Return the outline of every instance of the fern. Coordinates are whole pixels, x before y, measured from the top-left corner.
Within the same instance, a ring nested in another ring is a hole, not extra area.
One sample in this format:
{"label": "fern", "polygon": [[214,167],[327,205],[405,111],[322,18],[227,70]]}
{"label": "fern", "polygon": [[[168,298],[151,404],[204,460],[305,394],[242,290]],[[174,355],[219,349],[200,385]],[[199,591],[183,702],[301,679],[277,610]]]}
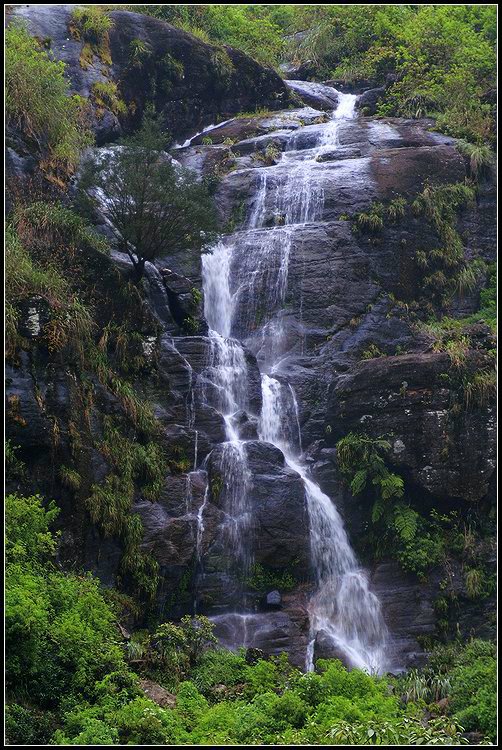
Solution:
{"label": "fern", "polygon": [[403,496],[404,492],[404,482],[400,476],[389,472],[386,476],[378,478],[373,482],[379,485],[382,498],[386,500],[393,498],[399,498]]}
{"label": "fern", "polygon": [[415,536],[417,532],[419,518],[419,514],[408,506],[400,503],[394,507],[394,527],[398,535],[402,541],[411,541]]}
{"label": "fern", "polygon": [[366,487],[368,471],[364,469],[360,469],[355,473],[350,485],[351,489],[353,495],[357,495]]}

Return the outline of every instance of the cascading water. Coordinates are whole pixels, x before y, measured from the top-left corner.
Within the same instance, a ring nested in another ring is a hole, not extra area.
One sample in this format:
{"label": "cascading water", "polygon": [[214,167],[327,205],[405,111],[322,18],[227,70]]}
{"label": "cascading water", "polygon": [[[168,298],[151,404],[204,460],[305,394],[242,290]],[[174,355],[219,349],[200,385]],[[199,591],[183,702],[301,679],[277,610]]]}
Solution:
{"label": "cascading water", "polygon": [[[257,170],[257,187],[245,230],[218,244],[203,259],[203,279],[206,319],[210,328],[211,353],[204,377],[211,386],[213,402],[224,417],[227,428],[227,441],[222,448],[222,468],[227,489],[225,510],[228,519],[225,523],[232,549],[245,566],[250,564],[249,543],[245,537],[250,524],[251,511],[247,506],[246,484],[249,477],[245,446],[233,424],[232,415],[248,407],[246,387],[246,361],[242,345],[230,336],[237,333],[243,338],[255,325],[260,302],[271,319],[261,327],[280,342],[291,251],[295,230],[309,222],[321,220],[324,202],[322,163],[318,159],[321,153],[338,147],[340,124],[354,117],[356,97],[332,91],[338,98],[338,105],[331,120],[317,129],[318,137],[314,148],[296,151],[297,137],[293,136],[277,165]],[[386,631],[378,599],[370,590],[366,574],[360,567],[348,539],[341,517],[332,501],[311,478],[301,456],[301,438],[296,397],[292,386],[282,376],[273,377],[280,368],[281,346],[274,346],[257,355],[262,371],[262,408],[259,431],[259,440],[272,444],[281,450],[289,467],[299,474],[304,484],[309,516],[312,565],[315,571],[316,587],[309,604],[311,637],[306,656],[306,669],[313,669],[315,637],[322,632],[352,665],[371,671],[380,671],[384,668]],[[249,614],[233,614],[240,623],[245,618],[247,635]]]}

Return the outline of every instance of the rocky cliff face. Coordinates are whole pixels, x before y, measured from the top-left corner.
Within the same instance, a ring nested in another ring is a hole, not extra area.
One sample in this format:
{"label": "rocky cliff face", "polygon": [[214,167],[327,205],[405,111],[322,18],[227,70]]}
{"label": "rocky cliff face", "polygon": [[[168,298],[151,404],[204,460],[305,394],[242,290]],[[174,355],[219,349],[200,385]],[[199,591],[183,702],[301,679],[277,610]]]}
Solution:
{"label": "rocky cliff face", "polygon": [[[235,300],[231,335],[244,344],[248,407],[233,415],[232,428],[245,443],[250,521],[246,531],[254,565],[260,566],[262,581],[256,581],[226,540],[227,503],[233,480],[224,446],[228,429],[210,370],[215,348],[203,319],[203,303],[193,300],[192,289],[202,290],[201,258],[194,254],[167,256],[148,268],[144,291],[148,302],[141,334],[156,366],[136,379],[137,392],[152,401],[167,448],[183,459],[168,473],[160,498],[153,502],[136,493],[133,509],[144,523],[143,547],[158,561],[161,579],[156,602],[164,618],[201,610],[215,618],[222,642],[257,646],[269,652],[289,651],[296,662],[303,664],[309,637],[308,600],[314,581],[304,483],[278,448],[257,438],[262,402],[259,366],[279,361],[273,375],[296,393],[303,456],[311,474],[339,508],[355,546],[361,546],[368,500],[352,498],[337,469],[335,441],[349,432],[361,430],[371,436],[392,435],[391,464],[402,474],[413,502],[444,510],[488,507],[493,487],[495,439],[493,401],[451,412],[452,399],[458,390],[447,353],[435,352],[406,310],[418,296],[415,252],[438,241],[433,228],[409,210],[399,224],[387,226],[378,240],[353,231],[351,218],[380,201],[404,198],[409,204],[427,185],[457,183],[466,177],[466,165],[453,140],[429,130],[430,122],[358,117],[341,123],[336,143],[318,153],[315,181],[299,170],[295,191],[318,194],[319,215],[288,230],[288,196],[283,192],[291,151],[298,160],[318,143],[326,123],[324,94],[308,89],[305,107],[263,116],[233,119],[210,132],[211,145],[199,138],[172,153],[185,166],[220,177],[216,198],[225,244],[239,242],[233,264],[241,285]],[[168,55],[183,65],[167,88],[155,87],[155,103],[173,136],[188,136],[217,118],[259,106],[279,110],[289,99],[288,91],[279,77],[235,50],[226,50],[232,68],[214,59],[214,49],[170,26],[132,13],[114,12],[110,38],[111,70],[127,102],[141,111],[150,95],[126,57],[132,38],[144,39],[152,49],[150,81],[158,74],[158,61]],[[84,487],[75,492],[61,484],[57,469],[70,452],[71,424],[80,407],[69,369],[38,349],[36,345],[7,371],[8,434],[27,459],[33,489],[57,497],[63,506],[61,559],[93,570],[109,586],[117,581],[121,551],[116,539],[104,537],[89,521],[83,501]],[[375,593],[379,595],[393,642],[395,668],[411,664],[422,647],[416,639],[434,633],[437,616],[433,604],[441,587],[442,571],[434,571],[426,583],[402,572],[394,561],[365,559]],[[66,31],[71,6],[20,6],[15,14],[28,18],[32,33],[51,36],[54,53],[67,61],[74,88],[84,94],[103,74],[98,62],[84,72],[77,63],[80,50]],[[489,181],[481,186],[476,202],[458,218],[467,258],[475,251],[487,261],[493,261],[494,190]],[[486,326],[472,329],[466,372],[475,372],[485,362],[492,344]],[[464,633],[479,629],[492,604],[472,603],[462,590],[464,607],[460,621]],[[288,247],[287,278],[281,305],[266,294],[270,276]],[[89,430],[99,435],[103,416],[120,408],[95,383],[96,393]],[[85,457],[87,485],[102,480],[109,469],[99,452],[89,448]],[[96,124],[98,141],[105,142],[135,123],[135,114],[124,123]],[[478,305],[479,287],[453,303],[452,310],[473,311]],[[187,335],[182,324],[188,313],[200,323],[196,334]],[[271,250],[269,229],[274,227],[278,246]],[[235,613],[244,596],[248,610]]]}
{"label": "rocky cliff face", "polygon": [[[95,53],[82,64],[83,40],[77,39],[71,31],[73,11],[78,5],[15,5],[8,18],[25,22],[31,34],[42,40],[56,58],[65,62],[73,91],[92,100],[93,86],[97,83],[117,83],[119,95],[127,104],[127,112],[120,116],[104,103],[94,107],[93,126],[98,144],[109,142],[139,122],[145,106],[152,105],[162,115],[168,134],[175,139],[189,135],[216,121],[242,111],[252,111],[258,107],[277,109],[287,106],[291,96],[282,80],[273,70],[264,68],[239,50],[209,45],[188,33],[151,17],[126,11],[115,11],[110,14],[112,25],[104,54]],[[143,49],[143,58],[133,54],[135,49]]]}

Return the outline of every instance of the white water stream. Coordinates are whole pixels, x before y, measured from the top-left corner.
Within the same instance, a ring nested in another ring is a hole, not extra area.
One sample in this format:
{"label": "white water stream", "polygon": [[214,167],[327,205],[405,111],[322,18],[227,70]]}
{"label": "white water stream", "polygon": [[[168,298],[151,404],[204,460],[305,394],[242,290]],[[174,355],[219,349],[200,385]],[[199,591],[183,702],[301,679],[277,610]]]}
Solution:
{"label": "white water stream", "polygon": [[[208,385],[204,398],[224,416],[228,440],[221,447],[221,466],[225,487],[225,525],[227,542],[244,569],[248,569],[251,562],[249,531],[252,509],[248,507],[247,490],[249,479],[245,445],[235,426],[235,415],[248,409],[248,375],[244,348],[232,335],[239,310],[239,325],[256,318],[257,303],[279,312],[267,334],[281,341],[281,314],[287,290],[289,262],[295,230],[322,217],[324,194],[322,183],[322,165],[316,158],[326,149],[333,151],[339,145],[339,130],[342,123],[355,116],[355,96],[332,91],[338,98],[338,105],[330,121],[318,127],[318,136],[315,148],[300,152],[295,149],[296,139],[294,135],[277,165],[256,170],[257,187],[245,230],[218,244],[202,258],[205,316],[210,329],[211,352],[203,378]],[[303,480],[309,516],[312,566],[315,572],[316,587],[309,604],[310,641],[306,657],[306,669],[313,669],[314,645],[318,633],[330,640],[351,665],[376,672],[384,670],[387,632],[378,599],[370,590],[366,573],[360,566],[352,549],[341,517],[334,503],[312,479],[302,458],[299,410],[294,390],[287,381],[275,377],[281,353],[280,346],[271,348],[262,362],[262,409],[259,428],[259,439],[281,449],[287,463]],[[204,505],[199,512],[199,547],[204,531]],[[270,216],[280,217],[280,225],[268,229]],[[239,621],[250,616],[235,614]]]}

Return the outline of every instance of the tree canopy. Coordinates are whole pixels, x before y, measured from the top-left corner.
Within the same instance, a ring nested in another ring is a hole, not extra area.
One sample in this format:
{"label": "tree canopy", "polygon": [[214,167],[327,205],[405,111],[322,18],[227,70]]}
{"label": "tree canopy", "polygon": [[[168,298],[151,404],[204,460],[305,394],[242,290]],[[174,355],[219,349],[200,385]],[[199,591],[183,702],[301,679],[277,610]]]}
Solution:
{"label": "tree canopy", "polygon": [[190,249],[197,251],[211,239],[216,229],[215,211],[210,193],[204,182],[198,180],[194,173],[183,168],[161,149],[166,139],[153,117],[147,116],[140,130],[126,139],[119,145],[110,147],[89,159],[84,167],[81,188],[106,219],[115,238],[118,250],[129,255],[138,278],[142,275],[146,261],[152,261],[164,254]]}

